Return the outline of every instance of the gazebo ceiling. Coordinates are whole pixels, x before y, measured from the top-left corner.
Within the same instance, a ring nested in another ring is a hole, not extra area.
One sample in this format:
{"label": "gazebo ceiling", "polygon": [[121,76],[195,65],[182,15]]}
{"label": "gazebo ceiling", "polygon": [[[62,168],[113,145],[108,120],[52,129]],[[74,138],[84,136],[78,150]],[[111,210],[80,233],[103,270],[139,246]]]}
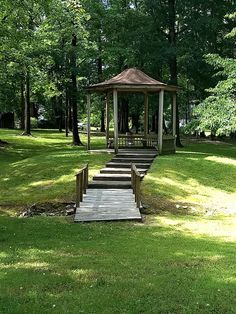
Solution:
{"label": "gazebo ceiling", "polygon": [[119,91],[140,92],[153,92],[163,90],[176,92],[178,88],[175,86],[168,85],[152,78],[143,72],[135,68],[130,68],[125,70],[116,76],[110,79],[103,82],[86,87],[86,91],[97,91],[106,92],[115,89]]}

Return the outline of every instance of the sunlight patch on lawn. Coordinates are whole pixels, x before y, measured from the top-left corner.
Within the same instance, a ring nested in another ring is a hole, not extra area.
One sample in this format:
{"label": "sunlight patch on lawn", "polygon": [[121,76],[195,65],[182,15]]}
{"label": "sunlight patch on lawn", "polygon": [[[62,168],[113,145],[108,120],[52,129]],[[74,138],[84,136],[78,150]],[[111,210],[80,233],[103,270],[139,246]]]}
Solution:
{"label": "sunlight patch on lawn", "polygon": [[204,236],[216,238],[222,240],[229,242],[233,242],[236,241],[236,216],[230,217],[223,219],[212,220],[201,218],[192,219],[190,220],[173,217],[158,216],[160,217],[156,217],[156,222],[164,227],[171,227],[175,230],[188,234],[197,238]]}
{"label": "sunlight patch on lawn", "polygon": [[209,156],[204,159],[207,160],[219,163],[221,164],[230,165],[236,166],[236,160],[228,158],[219,157],[215,156]]}
{"label": "sunlight patch on lawn", "polygon": [[52,180],[40,180],[42,181],[38,181],[30,183],[29,186],[36,187],[43,187],[50,186],[55,182]]}
{"label": "sunlight patch on lawn", "polygon": [[1,263],[0,265],[0,269],[26,269],[24,268],[33,269],[48,269],[49,265],[48,263],[35,261],[36,262],[19,262],[12,264],[14,263],[9,264],[5,264]]}
{"label": "sunlight patch on lawn", "polygon": [[86,283],[90,283],[94,281],[95,281],[95,277],[94,272],[90,271],[92,270],[82,269],[76,269],[71,271],[70,270],[70,274],[72,278],[80,281],[81,282]]}

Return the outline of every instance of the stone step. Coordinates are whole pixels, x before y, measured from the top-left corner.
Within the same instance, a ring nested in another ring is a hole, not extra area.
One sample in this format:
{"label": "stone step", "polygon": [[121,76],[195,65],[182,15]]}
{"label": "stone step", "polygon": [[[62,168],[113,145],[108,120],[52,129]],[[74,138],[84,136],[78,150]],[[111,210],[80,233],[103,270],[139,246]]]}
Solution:
{"label": "stone step", "polygon": [[95,189],[130,189],[131,187],[131,181],[91,181],[93,182],[89,183],[88,188]]}
{"label": "stone step", "polygon": [[118,157],[114,157],[111,161],[113,162],[117,162],[121,163],[125,162],[140,163],[144,163],[148,162],[152,163],[153,159],[154,158],[139,158],[133,157],[135,158],[129,157],[125,158],[121,157],[122,158]]}
{"label": "stone step", "polygon": [[[106,164],[106,167],[113,168],[131,168],[131,162],[117,162],[111,161]],[[142,163],[138,162],[135,162],[136,167],[140,168],[144,168],[148,169],[150,167],[151,163],[151,162]]]}
{"label": "stone step", "polygon": [[130,181],[131,179],[131,174],[117,174],[111,173],[113,174],[98,174],[93,177],[93,180],[98,181],[96,180],[105,181]]}
{"label": "stone step", "polygon": [[[108,173],[106,174],[129,174],[131,173],[131,169],[129,168],[104,168],[100,170],[100,173],[104,174]],[[145,174],[147,171],[147,169],[141,168],[137,168],[137,169],[140,173]]]}
{"label": "stone step", "polygon": [[157,154],[149,153],[151,154],[132,153],[119,153],[115,156],[121,158],[154,158],[158,155]]}
{"label": "stone step", "polygon": [[141,149],[143,148],[137,149],[131,149],[133,148],[123,149],[125,148],[122,149],[123,148],[119,149],[118,153],[126,153],[133,154],[131,153],[138,154],[136,153],[145,154],[156,154],[159,152],[155,149]]}

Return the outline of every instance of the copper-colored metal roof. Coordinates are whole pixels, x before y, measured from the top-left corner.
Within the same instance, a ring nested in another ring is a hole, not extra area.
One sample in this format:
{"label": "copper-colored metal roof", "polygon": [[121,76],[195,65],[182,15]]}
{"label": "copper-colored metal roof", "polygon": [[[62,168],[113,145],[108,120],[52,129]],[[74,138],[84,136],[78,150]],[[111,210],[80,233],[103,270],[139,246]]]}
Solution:
{"label": "copper-colored metal roof", "polygon": [[171,86],[156,80],[136,68],[130,68],[125,70],[116,76],[110,79],[98,84],[91,85],[86,88],[89,91],[107,91],[112,89],[116,89],[122,91],[158,91],[161,89],[172,91],[177,91],[177,86]]}

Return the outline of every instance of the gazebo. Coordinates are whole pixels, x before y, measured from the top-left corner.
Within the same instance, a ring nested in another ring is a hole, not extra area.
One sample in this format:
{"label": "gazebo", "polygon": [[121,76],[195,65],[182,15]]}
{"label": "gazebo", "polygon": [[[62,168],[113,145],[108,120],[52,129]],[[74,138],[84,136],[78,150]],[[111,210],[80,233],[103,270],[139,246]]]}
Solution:
{"label": "gazebo", "polygon": [[[168,85],[152,78],[136,68],[129,68],[119,74],[111,79],[103,82],[86,87],[87,95],[87,117],[88,121],[87,130],[87,147],[90,151],[90,120],[91,92],[106,93],[106,139],[107,143],[111,142],[114,147],[115,153],[117,153],[119,148],[125,146],[130,147],[140,145],[147,147],[153,146],[157,146],[159,155],[163,153],[163,144],[165,144],[165,138],[163,135],[163,115],[164,93],[169,91],[172,95],[172,135],[167,137],[166,139],[173,147],[175,152],[176,124],[176,102],[177,86]],[[118,96],[122,93],[144,93],[144,130],[143,135],[128,135],[124,136],[118,134]],[[148,94],[159,93],[158,126],[158,134],[154,136],[148,135],[148,119],[149,115]],[[112,94],[113,98],[113,106],[114,128],[114,137],[110,138],[109,129],[109,98]]]}

